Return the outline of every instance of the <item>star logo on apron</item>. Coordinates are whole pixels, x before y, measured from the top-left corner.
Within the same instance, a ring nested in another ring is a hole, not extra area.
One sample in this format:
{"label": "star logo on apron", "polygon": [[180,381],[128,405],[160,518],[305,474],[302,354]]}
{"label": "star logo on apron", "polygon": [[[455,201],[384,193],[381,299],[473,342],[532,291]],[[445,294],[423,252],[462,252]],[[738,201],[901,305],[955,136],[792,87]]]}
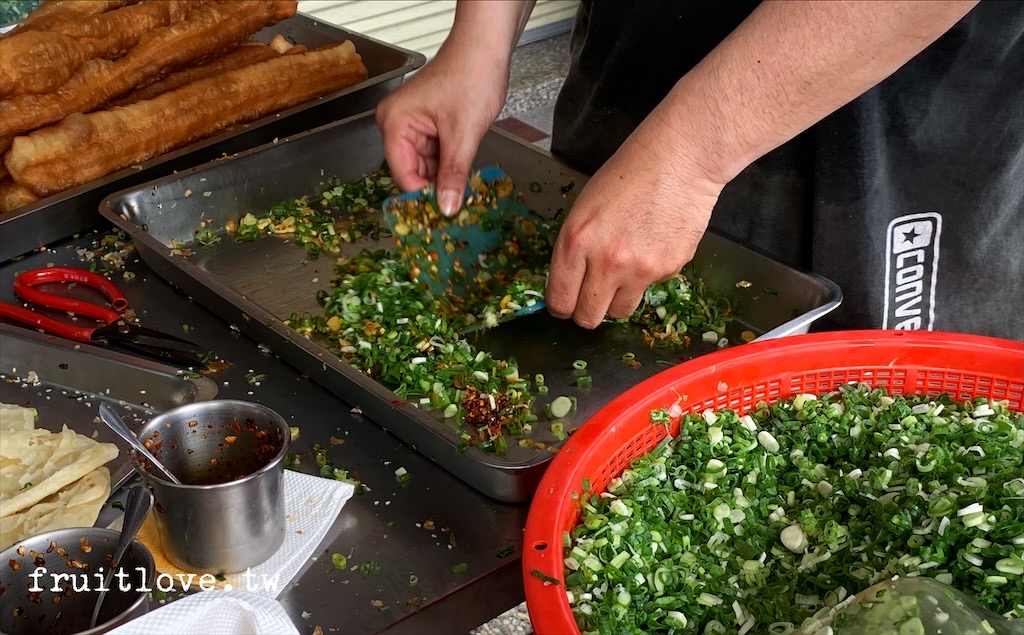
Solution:
{"label": "star logo on apron", "polygon": [[937,213],[929,212],[900,216],[889,223],[887,234],[885,292],[885,303],[882,324],[883,328],[910,330],[933,330],[935,307],[935,290],[939,260],[939,240],[942,217]]}

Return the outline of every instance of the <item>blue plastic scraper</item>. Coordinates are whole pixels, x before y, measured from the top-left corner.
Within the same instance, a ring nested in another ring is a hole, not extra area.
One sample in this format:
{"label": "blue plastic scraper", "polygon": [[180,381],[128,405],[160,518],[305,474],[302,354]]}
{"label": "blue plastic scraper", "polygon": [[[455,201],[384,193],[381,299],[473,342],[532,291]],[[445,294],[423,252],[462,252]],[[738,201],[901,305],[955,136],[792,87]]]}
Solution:
{"label": "blue plastic scraper", "polygon": [[[386,224],[396,238],[399,257],[409,268],[411,278],[426,285],[433,295],[450,297],[455,301],[496,294],[518,260],[529,257],[531,242],[546,239],[538,234],[541,219],[523,203],[510,178],[502,169],[493,166],[482,168],[471,176],[465,192],[463,208],[453,218],[440,214],[433,185],[418,191],[388,197],[382,206]],[[515,310],[513,316],[531,314],[545,307],[544,299],[538,296],[533,302]]]}

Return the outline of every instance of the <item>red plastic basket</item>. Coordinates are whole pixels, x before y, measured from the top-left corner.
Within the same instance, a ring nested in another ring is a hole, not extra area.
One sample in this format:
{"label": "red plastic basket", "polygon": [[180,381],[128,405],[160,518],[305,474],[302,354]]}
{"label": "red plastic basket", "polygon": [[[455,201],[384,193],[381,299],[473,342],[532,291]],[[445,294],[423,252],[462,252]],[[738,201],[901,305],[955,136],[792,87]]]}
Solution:
{"label": "red plastic basket", "polygon": [[960,401],[979,396],[1008,401],[1010,409],[1021,410],[1024,403],[1024,343],[993,338],[947,333],[900,331],[852,331],[805,335],[749,344],[704,356],[669,369],[628,390],[597,413],[569,439],[548,468],[532,500],[525,532],[523,571],[528,610],[537,635],[579,634],[562,585],[546,584],[534,571],[563,581],[563,532],[573,530],[579,519],[579,507],[572,494],[581,494],[583,479],[589,479],[591,492],[600,492],[638,456],[654,448],[667,434],[664,427],[649,424],[649,411],[669,406],[682,396],[683,414],[727,407],[744,414],[761,400],[772,402],[800,393],[825,393],[851,381],[885,388],[892,394],[947,394]]}

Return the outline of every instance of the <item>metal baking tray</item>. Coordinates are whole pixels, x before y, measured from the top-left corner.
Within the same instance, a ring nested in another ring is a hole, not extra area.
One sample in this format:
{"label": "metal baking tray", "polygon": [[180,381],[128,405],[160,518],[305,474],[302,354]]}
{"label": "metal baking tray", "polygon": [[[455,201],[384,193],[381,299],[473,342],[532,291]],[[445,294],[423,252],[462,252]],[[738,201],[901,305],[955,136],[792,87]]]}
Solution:
{"label": "metal baking tray", "polygon": [[65,425],[76,432],[103,442],[116,443],[123,451],[110,465],[112,492],[133,473],[123,442],[105,425],[97,420],[99,402],[104,401],[116,408],[133,430],[159,412],[181,405],[215,398],[218,389],[215,382],[205,377],[185,377],[178,375],[176,368],[99,347],[44,335],[33,330],[0,323],[0,402],[36,408],[38,412],[37,427],[57,432]]}
{"label": "metal baking tray", "polygon": [[374,108],[378,101],[401,84],[405,75],[423,65],[425,58],[422,54],[391,45],[351,31],[321,22],[302,14],[297,15],[261,31],[255,36],[265,42],[278,33],[294,42],[314,48],[351,39],[368,70],[368,79],[351,87],[246,124],[232,127],[212,137],[37,201],[14,212],[0,215],[0,263],[90,228],[98,221],[97,206],[107,194],[294,134]]}
{"label": "metal baking tray", "polygon": [[[201,221],[216,229],[250,211],[258,213],[279,202],[317,191],[322,181],[333,176],[352,181],[382,165],[382,141],[370,112],[280,142],[109,196],[101,205],[101,214],[131,236],[141,257],[156,273],[342,398],[463,480],[495,499],[513,502],[529,500],[557,442],[543,413],[529,436],[544,446],[522,447],[513,440],[506,455],[487,454],[473,447],[461,455],[455,450],[461,439],[437,415],[399,402],[394,393],[281,323],[293,312],[320,314],[314,294],[329,287],[333,274],[333,258],[321,257],[307,261],[305,249],[273,236],[248,243],[237,243],[228,236],[210,247],[193,243]],[[716,345],[698,342],[685,349],[647,349],[637,328],[608,324],[590,332],[541,312],[477,334],[476,345],[499,356],[514,355],[525,378],[543,372],[550,393],[538,397],[540,414],[546,401],[560,395],[577,396],[578,412],[563,420],[570,431],[621,392],[669,365],[715,350]],[[813,321],[839,306],[840,292],[834,283],[815,275],[793,270],[715,234],[707,234],[698,251],[693,266],[712,288],[727,294],[740,319],[730,326],[732,337],[747,329],[765,337],[804,332]],[[531,208],[549,216],[568,207],[588,177],[564,165],[550,154],[494,128],[483,139],[475,165],[499,164],[518,184]],[[586,359],[593,386],[579,389],[571,362]],[[346,246],[346,253],[394,245],[366,240]],[[641,365],[633,369],[621,360],[624,353],[633,352]],[[188,257],[172,254],[171,244],[190,246]]]}

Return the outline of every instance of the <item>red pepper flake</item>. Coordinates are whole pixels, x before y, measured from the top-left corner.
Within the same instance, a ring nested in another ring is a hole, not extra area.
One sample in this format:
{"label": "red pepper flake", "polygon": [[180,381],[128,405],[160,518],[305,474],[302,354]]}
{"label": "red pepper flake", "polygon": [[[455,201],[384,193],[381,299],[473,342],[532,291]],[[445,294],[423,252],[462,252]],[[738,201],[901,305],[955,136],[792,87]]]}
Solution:
{"label": "red pepper flake", "polygon": [[21,565],[19,562],[13,559],[10,559],[8,564],[10,568],[14,571],[16,571],[20,569]]}

